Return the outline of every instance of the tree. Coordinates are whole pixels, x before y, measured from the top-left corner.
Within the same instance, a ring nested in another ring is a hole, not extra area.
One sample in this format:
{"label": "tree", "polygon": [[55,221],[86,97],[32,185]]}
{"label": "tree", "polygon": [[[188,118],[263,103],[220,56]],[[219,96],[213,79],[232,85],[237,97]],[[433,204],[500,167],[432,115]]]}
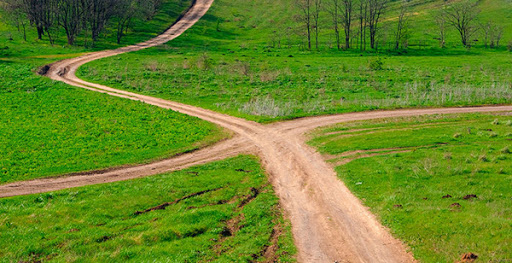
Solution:
{"label": "tree", "polygon": [[115,6],[115,0],[90,0],[89,8],[86,12],[86,22],[91,30],[91,37],[93,44],[97,41],[100,34],[104,29],[107,22],[114,14]]}
{"label": "tree", "polygon": [[353,6],[353,0],[342,0],[342,6],[341,4],[342,12],[341,10],[342,17],[341,21],[344,29],[345,37],[345,49],[349,49],[350,47],[351,31],[352,22]]}
{"label": "tree", "polygon": [[366,49],[366,33],[367,23],[368,17],[367,19],[368,11],[368,1],[366,0],[360,0],[359,5],[359,16],[358,16],[360,24],[359,32],[360,44],[360,50],[363,51]]}
{"label": "tree", "polygon": [[341,0],[330,0],[330,5],[327,5],[327,11],[331,16],[337,46],[338,50],[341,49],[339,25],[340,23],[339,19],[339,15],[340,1],[343,1]]}
{"label": "tree", "polygon": [[370,33],[370,45],[372,49],[376,49],[376,41],[378,30],[378,24],[382,15],[387,4],[388,0],[367,0],[368,2],[368,11],[367,22]]}
{"label": "tree", "polygon": [[59,24],[65,30],[68,44],[73,45],[76,37],[80,32],[83,28],[83,18],[89,9],[89,2],[85,0],[58,0],[58,18]]}
{"label": "tree", "polygon": [[462,44],[466,47],[470,47],[471,38],[477,30],[477,28],[475,25],[475,21],[480,11],[476,8],[476,4],[466,1],[465,2],[459,3],[454,4],[444,10],[444,14],[447,22],[457,29],[460,35]]}
{"label": "tree", "polygon": [[320,13],[322,6],[322,0],[313,0],[313,17],[315,33],[315,44],[317,51],[319,48],[319,25]]}
{"label": "tree", "polygon": [[17,28],[18,32],[22,31],[24,40],[27,41],[26,28],[28,20],[27,19],[26,12],[25,14],[24,9],[23,2],[20,0],[7,0],[5,3],[5,7],[6,15],[9,21]]}
{"label": "tree", "polygon": [[399,49],[401,44],[403,44],[404,38],[408,37],[407,36],[407,26],[408,22],[407,11],[407,7],[405,2],[402,2],[398,19],[396,32],[395,33],[395,50]]}
{"label": "tree", "polygon": [[439,39],[438,37],[439,43],[441,48],[445,48],[446,44],[446,17],[444,11],[443,12],[439,12],[439,13],[435,15],[435,20],[438,27],[438,29]]}
{"label": "tree", "polygon": [[314,0],[296,0],[296,5],[300,10],[298,17],[297,15],[298,20],[302,23],[306,30],[306,35],[308,46],[308,50],[311,50],[311,33],[312,11],[312,1]]}

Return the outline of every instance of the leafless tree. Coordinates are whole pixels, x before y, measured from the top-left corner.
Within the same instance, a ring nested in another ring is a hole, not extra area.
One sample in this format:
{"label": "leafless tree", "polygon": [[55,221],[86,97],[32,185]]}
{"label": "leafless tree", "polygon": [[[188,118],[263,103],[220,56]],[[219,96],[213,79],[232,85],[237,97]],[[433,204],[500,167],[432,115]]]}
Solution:
{"label": "leafless tree", "polygon": [[319,48],[319,26],[320,14],[322,7],[322,0],[313,0],[313,18],[315,33],[315,44],[317,51]]}
{"label": "leafless tree", "polygon": [[349,49],[350,47],[351,32],[352,28],[353,12],[353,7],[354,5],[353,0],[342,0],[341,3],[341,12],[342,17],[341,21],[344,29],[345,37],[345,49]]}
{"label": "leafless tree", "polygon": [[24,13],[23,1],[19,0],[8,0],[6,1],[5,2],[5,6],[6,16],[11,23],[17,28],[18,32],[23,33],[23,37],[26,42],[27,40],[26,28],[28,21],[25,11]]}
{"label": "leafless tree", "polygon": [[367,23],[368,9],[369,5],[368,4],[368,0],[360,0],[359,3],[359,12],[358,16],[359,24],[359,36],[360,41],[359,43],[361,52],[362,50],[363,52],[366,48],[366,35]]}
{"label": "leafless tree", "polygon": [[327,12],[330,14],[332,20],[335,37],[338,50],[341,49],[340,32],[339,28],[340,20],[339,15],[340,1],[343,1],[341,0],[330,0],[328,5],[326,7]]}
{"label": "leafless tree", "polygon": [[439,37],[438,36],[439,43],[441,48],[445,48],[446,44],[446,17],[444,11],[442,12],[440,12],[435,15],[435,20],[438,27],[438,31]]}
{"label": "leafless tree", "polygon": [[474,35],[478,28],[475,24],[479,11],[474,3],[467,1],[459,3],[453,4],[444,10],[447,22],[457,29],[460,35],[462,44],[466,47],[469,47],[471,44],[471,39],[473,35]]}
{"label": "leafless tree", "polygon": [[311,30],[312,18],[313,0],[296,0],[296,5],[299,9],[300,11],[298,17],[297,15],[298,20],[302,23],[306,30],[306,35],[308,47],[308,50],[311,50]]}
{"label": "leafless tree", "polygon": [[479,23],[480,28],[481,30],[484,43],[484,46],[487,47],[493,48],[498,47],[502,37],[503,31],[503,26],[497,25],[491,21],[489,21],[485,23]]}
{"label": "leafless tree", "polygon": [[378,24],[386,6],[388,2],[388,0],[367,0],[368,2],[368,11],[367,22],[369,30],[370,36],[370,45],[372,49],[376,49],[376,41],[378,30]]}
{"label": "leafless tree", "polygon": [[400,7],[400,11],[397,23],[397,27],[395,33],[395,49],[399,49],[401,44],[405,41],[408,33],[407,30],[408,22],[407,11],[407,7],[406,2],[402,2],[402,3]]}

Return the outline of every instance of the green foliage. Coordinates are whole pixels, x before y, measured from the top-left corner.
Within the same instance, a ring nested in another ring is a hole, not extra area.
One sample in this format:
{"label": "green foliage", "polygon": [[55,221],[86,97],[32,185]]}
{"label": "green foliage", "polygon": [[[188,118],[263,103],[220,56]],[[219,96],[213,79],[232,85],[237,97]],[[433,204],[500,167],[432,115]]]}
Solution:
{"label": "green foliage", "polygon": [[[377,120],[341,124],[315,131],[310,143],[324,153],[335,156],[333,163],[347,163],[336,168],[339,176],[346,184],[380,219],[383,224],[390,228],[393,234],[409,245],[415,257],[422,262],[457,262],[462,254],[469,252],[477,254],[481,262],[504,261],[512,257],[510,246],[512,210],[510,204],[512,196],[512,160],[508,154],[512,139],[509,125],[492,125],[493,119],[503,123],[510,120],[511,116],[481,115],[452,115]],[[364,154],[379,153],[372,157],[360,156]],[[497,136],[489,136],[492,132]]]}
{"label": "green foliage", "polygon": [[[279,247],[274,258],[282,262],[293,262],[295,253],[289,227],[282,218],[277,199],[256,159],[246,156],[236,158],[192,168],[182,171],[112,184],[91,186],[37,195],[0,199],[0,262],[40,261],[71,262],[124,262],[128,260],[136,262],[204,262],[263,261],[262,252],[268,246],[273,244]],[[181,199],[166,208],[136,215],[136,212]],[[211,191],[195,196],[190,195],[207,190]],[[259,192],[255,197],[253,188]],[[278,236],[271,235],[279,232]]]}

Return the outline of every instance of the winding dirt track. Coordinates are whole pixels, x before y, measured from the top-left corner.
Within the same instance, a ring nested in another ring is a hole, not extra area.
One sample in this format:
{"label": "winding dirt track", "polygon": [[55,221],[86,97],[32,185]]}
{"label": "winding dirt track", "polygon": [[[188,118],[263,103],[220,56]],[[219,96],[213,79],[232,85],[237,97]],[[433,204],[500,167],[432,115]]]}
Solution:
{"label": "winding dirt track", "polygon": [[0,186],[0,197],[4,197],[51,191],[81,186],[126,180],[184,168],[194,165],[222,159],[242,153],[253,153],[260,157],[283,207],[291,223],[300,262],[410,262],[414,261],[402,243],[392,237],[389,233],[336,176],[335,171],[323,160],[321,155],[305,144],[304,133],[318,127],[348,121],[433,114],[508,111],[512,111],[512,106],[469,108],[422,109],[348,114],[306,118],[268,125],[263,125],[196,107],[162,99],[137,94],[83,81],[74,76],[76,69],[83,64],[98,59],[160,45],[177,37],[199,20],[208,10],[214,0],[197,0],[193,7],[175,24],[163,34],[147,42],[114,50],[91,53],[81,57],[62,61],[52,64],[47,74],[50,78],[83,88],[119,97],[140,101],[160,107],[170,109],[206,120],[231,130],[237,135],[233,138],[219,143],[211,147],[151,164],[86,174],[21,182]]}

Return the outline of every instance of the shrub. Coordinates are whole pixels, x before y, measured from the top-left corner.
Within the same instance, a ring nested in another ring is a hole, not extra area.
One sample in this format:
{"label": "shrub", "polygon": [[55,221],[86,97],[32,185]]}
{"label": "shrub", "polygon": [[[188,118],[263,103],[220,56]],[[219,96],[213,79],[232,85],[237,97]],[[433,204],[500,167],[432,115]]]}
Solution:
{"label": "shrub", "polygon": [[500,125],[500,121],[497,119],[496,119],[491,123],[494,125]]}
{"label": "shrub", "polygon": [[380,57],[379,57],[376,59],[370,60],[368,67],[371,70],[375,71],[379,70],[383,70],[383,67],[384,63]]}

